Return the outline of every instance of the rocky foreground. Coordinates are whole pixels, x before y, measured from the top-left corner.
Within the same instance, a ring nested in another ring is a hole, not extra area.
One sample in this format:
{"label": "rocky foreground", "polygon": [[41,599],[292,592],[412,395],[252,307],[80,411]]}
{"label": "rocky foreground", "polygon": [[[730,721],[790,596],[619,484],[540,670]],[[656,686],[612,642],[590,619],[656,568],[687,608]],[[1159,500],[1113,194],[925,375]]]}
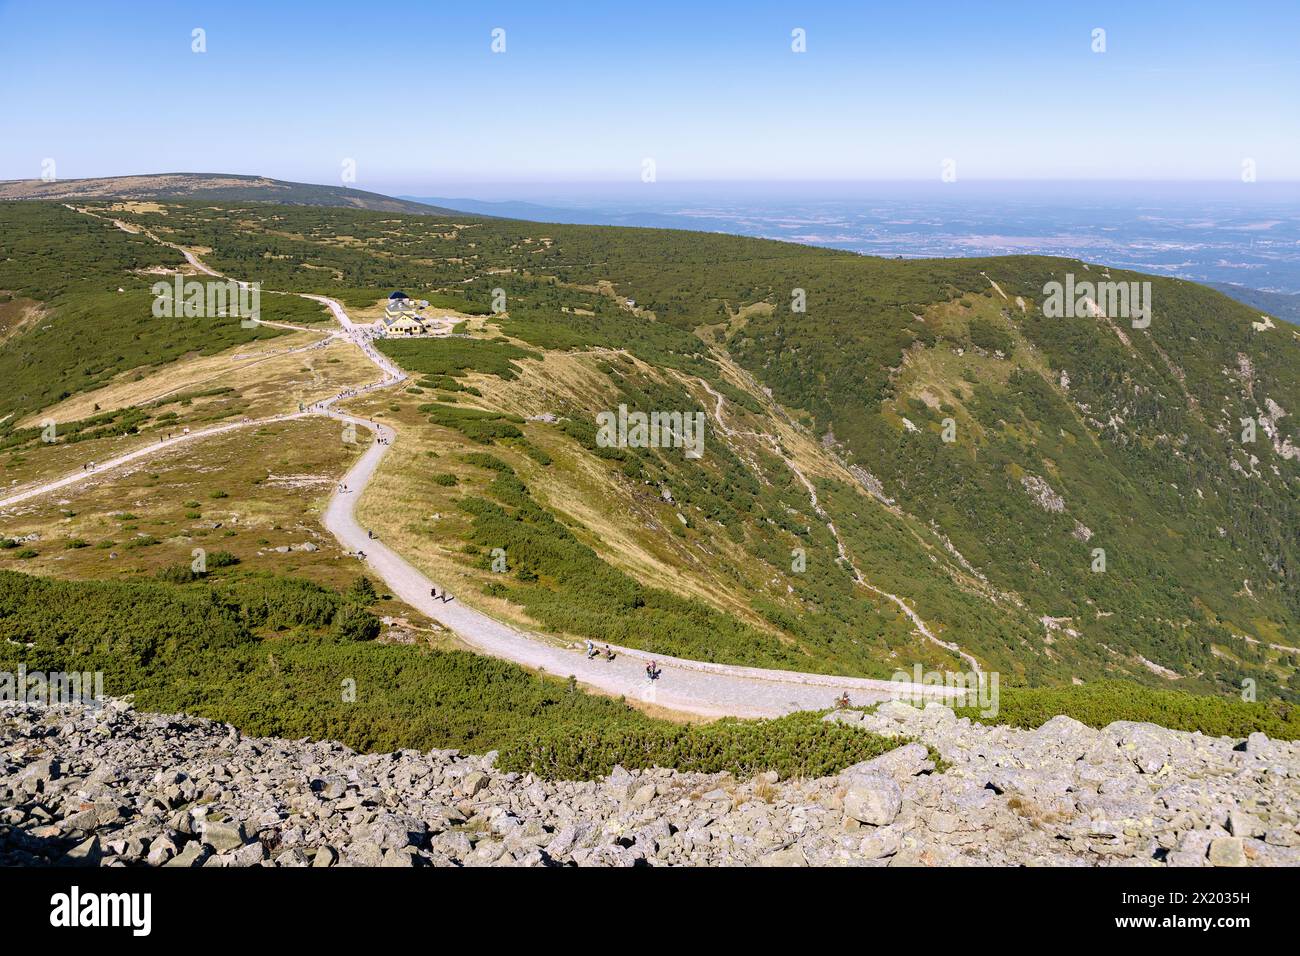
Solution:
{"label": "rocky foreground", "polygon": [[[884,703],[875,714],[839,710],[825,718],[916,741],[827,779],[779,781],[770,774],[741,782],[729,776],[618,770],[601,782],[551,782],[494,769],[495,755],[470,756],[451,751],[358,754],[337,743],[244,737],[230,726],[190,717],[137,713],[121,701],[95,709],[0,704],[0,865],[210,866],[631,865],[1104,865],[1255,866],[1300,864],[1300,746],[1254,734],[1246,741],[1169,731],[1150,724],[1117,722],[1099,731],[1059,716],[1034,732],[974,724],[933,703],[921,711],[899,702]],[[949,767],[938,774],[924,743],[934,747]]]}

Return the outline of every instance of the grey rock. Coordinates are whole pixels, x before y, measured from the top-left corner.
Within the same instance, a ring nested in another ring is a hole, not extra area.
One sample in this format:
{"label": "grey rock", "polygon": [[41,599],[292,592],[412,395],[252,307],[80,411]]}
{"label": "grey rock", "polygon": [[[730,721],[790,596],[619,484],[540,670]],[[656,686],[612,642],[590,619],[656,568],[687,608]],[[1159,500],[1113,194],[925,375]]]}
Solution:
{"label": "grey rock", "polygon": [[146,861],[150,866],[162,866],[180,851],[167,836],[161,836],[151,841]]}
{"label": "grey rock", "polygon": [[889,751],[882,755],[853,765],[840,772],[840,779],[847,781],[860,777],[888,777],[901,780],[935,768],[925,745],[917,743],[909,743]]}
{"label": "grey rock", "polygon": [[197,841],[190,841],[179,854],[173,857],[162,865],[166,867],[192,867],[201,865],[209,854],[207,847]]}
{"label": "grey rock", "polygon": [[1250,734],[1245,741],[1244,749],[1249,753],[1255,754],[1266,755],[1271,751],[1271,742],[1267,735],[1257,731]]}
{"label": "grey rock", "polygon": [[1251,837],[1264,836],[1266,831],[1262,822],[1252,814],[1240,809],[1234,809],[1229,813],[1227,830],[1234,836],[1247,838]]}
{"label": "grey rock", "polygon": [[[311,862],[300,847],[292,847],[275,857],[274,863],[277,867],[308,868]],[[377,849],[367,844],[372,850]]]}
{"label": "grey rock", "polygon": [[265,849],[260,842],[254,842],[242,846],[230,853],[222,855],[226,858],[228,866],[245,867],[260,865],[266,857]]}
{"label": "grey rock", "polygon": [[892,779],[884,777],[856,776],[848,784],[843,803],[846,816],[861,823],[882,826],[892,823],[901,809],[902,793],[898,783]]}
{"label": "grey rock", "polygon": [[465,776],[462,782],[461,791],[464,796],[472,798],[485,789],[490,785],[490,779],[487,774],[481,771],[475,771]]}
{"label": "grey rock", "polygon": [[91,836],[65,853],[60,862],[64,865],[92,865],[98,863],[102,855],[102,851],[98,836]]}
{"label": "grey rock", "polygon": [[767,853],[758,860],[761,867],[808,867],[808,860],[802,848],[797,844],[793,844],[787,847]]}
{"label": "grey rock", "polygon": [[902,834],[893,826],[878,827],[863,837],[858,846],[858,853],[864,858],[870,860],[881,859],[895,855],[902,848]]}
{"label": "grey rock", "polygon": [[[906,739],[901,747],[828,778],[785,780],[765,771],[742,783],[726,775],[616,768],[604,781],[556,781],[495,769],[496,758],[443,751],[358,754],[337,743],[245,737],[227,726],[181,715],[142,714],[113,702],[95,713],[0,704],[0,866],[55,862],[192,866],[471,866],[1032,865],[1300,866],[1300,745],[1285,740],[1215,738],[1122,721],[1098,731],[1061,717],[1030,731],[957,719],[945,708],[890,702],[874,713],[841,712],[843,726]],[[928,747],[942,754],[949,769],[935,774]],[[70,860],[57,855],[80,840]]]}
{"label": "grey rock", "polygon": [[339,853],[332,847],[327,845],[319,847],[312,859],[312,868],[326,868],[334,866],[339,861]]}
{"label": "grey rock", "polygon": [[206,821],[200,826],[200,834],[203,841],[214,848],[219,854],[242,847],[248,840],[242,823],[230,823]]}
{"label": "grey rock", "polygon": [[1220,837],[1214,839],[1210,842],[1208,854],[1209,863],[1213,866],[1220,867],[1244,867],[1249,865],[1246,856],[1242,839],[1237,837]]}

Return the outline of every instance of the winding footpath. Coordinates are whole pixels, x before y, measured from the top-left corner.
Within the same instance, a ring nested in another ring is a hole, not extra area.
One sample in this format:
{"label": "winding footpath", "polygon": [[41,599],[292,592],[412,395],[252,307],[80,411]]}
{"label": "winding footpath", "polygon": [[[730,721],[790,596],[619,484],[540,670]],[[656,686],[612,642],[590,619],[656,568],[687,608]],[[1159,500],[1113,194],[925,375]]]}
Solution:
{"label": "winding footpath", "polygon": [[[900,684],[885,680],[846,677],[728,665],[662,656],[612,645],[616,658],[587,657],[584,651],[545,636],[516,628],[456,601],[435,600],[431,592],[445,590],[378,539],[372,539],[354,516],[355,505],[397,436],[391,427],[335,409],[339,401],[402,382],[407,374],[375,348],[364,328],[351,321],[340,302],[324,296],[298,293],[327,307],[350,340],[383,372],[383,379],[363,388],[346,390],[301,412],[229,423],[181,435],[161,443],[148,445],[55,480],[21,490],[0,499],[0,511],[174,448],[179,444],[271,423],[322,415],[369,430],[377,438],[348,471],[328,503],[321,522],[350,553],[364,553],[367,566],[400,599],[456,633],[463,642],[480,652],[558,677],[571,677],[593,690],[696,716],[774,717],[799,710],[829,708],[843,695],[856,704],[878,702],[899,694]],[[224,279],[189,250],[149,236],[177,251],[198,271]],[[937,640],[902,599],[889,595],[929,639]],[[923,693],[936,699],[952,698],[957,692],[943,687],[928,687]],[[653,660],[661,673],[657,680],[647,678],[647,664]],[[805,479],[816,509],[822,513],[810,483]]]}

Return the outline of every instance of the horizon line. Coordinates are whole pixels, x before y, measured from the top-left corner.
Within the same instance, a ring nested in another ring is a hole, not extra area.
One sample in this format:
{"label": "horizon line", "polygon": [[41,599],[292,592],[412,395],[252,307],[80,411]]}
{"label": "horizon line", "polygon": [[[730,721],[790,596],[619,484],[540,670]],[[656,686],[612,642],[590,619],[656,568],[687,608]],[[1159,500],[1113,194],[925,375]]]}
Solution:
{"label": "horizon line", "polygon": [[[801,184],[892,184],[958,186],[964,183],[1028,184],[1041,183],[1104,184],[1151,183],[1264,186],[1300,185],[1300,177],[1289,179],[1264,179],[1247,182],[1233,176],[1219,179],[1180,177],[964,177],[949,182],[933,177],[916,178],[896,177],[738,177],[662,178],[648,184],[634,176],[614,178],[597,176],[588,178],[545,178],[469,179],[447,178],[450,185],[579,185],[586,184],[644,186],[688,184],[761,184],[778,183]],[[169,170],[128,173],[116,173],[54,178],[49,183],[173,175],[213,175],[267,179],[311,185],[373,191],[358,183],[327,182],[308,179],[282,179],[277,175],[265,173],[244,173],[215,170]],[[46,183],[41,177],[0,178],[0,182]]]}

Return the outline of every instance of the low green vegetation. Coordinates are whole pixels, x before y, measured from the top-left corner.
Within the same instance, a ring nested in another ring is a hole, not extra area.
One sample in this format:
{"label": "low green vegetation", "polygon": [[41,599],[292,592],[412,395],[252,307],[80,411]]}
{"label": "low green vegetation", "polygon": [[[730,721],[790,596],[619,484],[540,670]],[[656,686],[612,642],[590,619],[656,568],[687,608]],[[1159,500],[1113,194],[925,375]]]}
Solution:
{"label": "low green vegetation", "polygon": [[683,772],[714,773],[729,772],[740,778],[771,770],[786,778],[812,778],[834,774],[847,766],[876,757],[908,741],[886,738],[840,724],[823,722],[821,712],[804,711],[778,719],[759,721],[727,719],[704,725],[681,726],[658,725],[635,729],[604,727],[579,731],[548,729],[528,735],[501,751],[499,763],[503,770],[529,771],[545,777],[564,779],[591,779],[608,775],[617,764],[629,769],[670,766]]}
{"label": "low green vegetation", "polygon": [[444,293],[428,293],[419,296],[429,302],[431,309],[445,309],[468,315],[492,315],[492,308],[484,302],[472,301],[462,296]]}
{"label": "low green vegetation", "polygon": [[1038,727],[1054,716],[1064,714],[1092,727],[1101,728],[1114,721],[1151,722],[1170,729],[1201,732],[1208,735],[1244,738],[1254,731],[1261,731],[1275,739],[1300,740],[1300,707],[1280,701],[1254,702],[1150,688],[1124,681],[1100,681],[1077,686],[1032,688],[1000,688],[999,713],[992,717],[981,717],[978,706],[957,709],[958,715],[986,723],[1003,724],[1030,729]]}
{"label": "low green vegetation", "polygon": [[501,438],[521,438],[523,433],[518,426],[523,424],[523,419],[517,416],[472,408],[433,403],[419,406],[419,410],[429,414],[429,421],[434,424],[455,429],[474,441],[486,444]]}
{"label": "low green vegetation", "polygon": [[[0,288],[37,303],[39,319],[0,349],[0,380],[6,384],[0,396],[0,444],[15,420],[72,395],[104,385],[121,372],[164,364],[191,353],[211,355],[244,342],[283,335],[285,330],[267,326],[245,329],[236,318],[222,317],[155,318],[151,285],[160,278],[142,271],[160,266],[176,268],[183,262],[179,254],[144,237],[119,230],[112,223],[76,212],[56,203],[0,202]],[[292,322],[324,312],[319,305],[296,297],[267,295],[262,298],[262,314],[265,319]]]}
{"label": "low green vegetation", "polygon": [[828,664],[699,601],[644,585],[605,561],[546,509],[537,504],[529,490],[508,465],[493,456],[484,455],[473,460],[497,473],[488,486],[491,499],[471,495],[460,499],[460,507],[473,518],[468,539],[479,553],[478,562],[482,570],[491,570],[493,549],[503,548],[509,563],[509,571],[490,583],[491,592],[517,603],[549,630],[593,638],[670,655],[704,660],[799,669],[826,669]]}
{"label": "low green vegetation", "polygon": [[429,376],[459,376],[471,371],[496,375],[505,379],[517,378],[519,360],[538,357],[538,353],[516,346],[502,339],[445,338],[441,339],[381,339],[376,343],[383,352],[407,370]]}
{"label": "low green vegetation", "polygon": [[728,721],[688,728],[653,719],[618,701],[585,693],[566,681],[532,675],[513,664],[479,655],[374,642],[380,623],[367,609],[377,598],[373,584],[362,576],[342,594],[301,580],[260,575],[202,583],[60,581],[0,570],[0,670],[102,671],[107,695],[134,694],[138,708],[161,712],[184,712],[228,722],[249,734],[338,740],[363,751],[442,748],[501,751],[504,764],[543,775],[587,779],[607,774],[616,760],[629,767],[665,766],[745,776],[769,769],[786,776],[828,774],[898,745],[848,727],[823,724],[811,713],[774,721]]}

